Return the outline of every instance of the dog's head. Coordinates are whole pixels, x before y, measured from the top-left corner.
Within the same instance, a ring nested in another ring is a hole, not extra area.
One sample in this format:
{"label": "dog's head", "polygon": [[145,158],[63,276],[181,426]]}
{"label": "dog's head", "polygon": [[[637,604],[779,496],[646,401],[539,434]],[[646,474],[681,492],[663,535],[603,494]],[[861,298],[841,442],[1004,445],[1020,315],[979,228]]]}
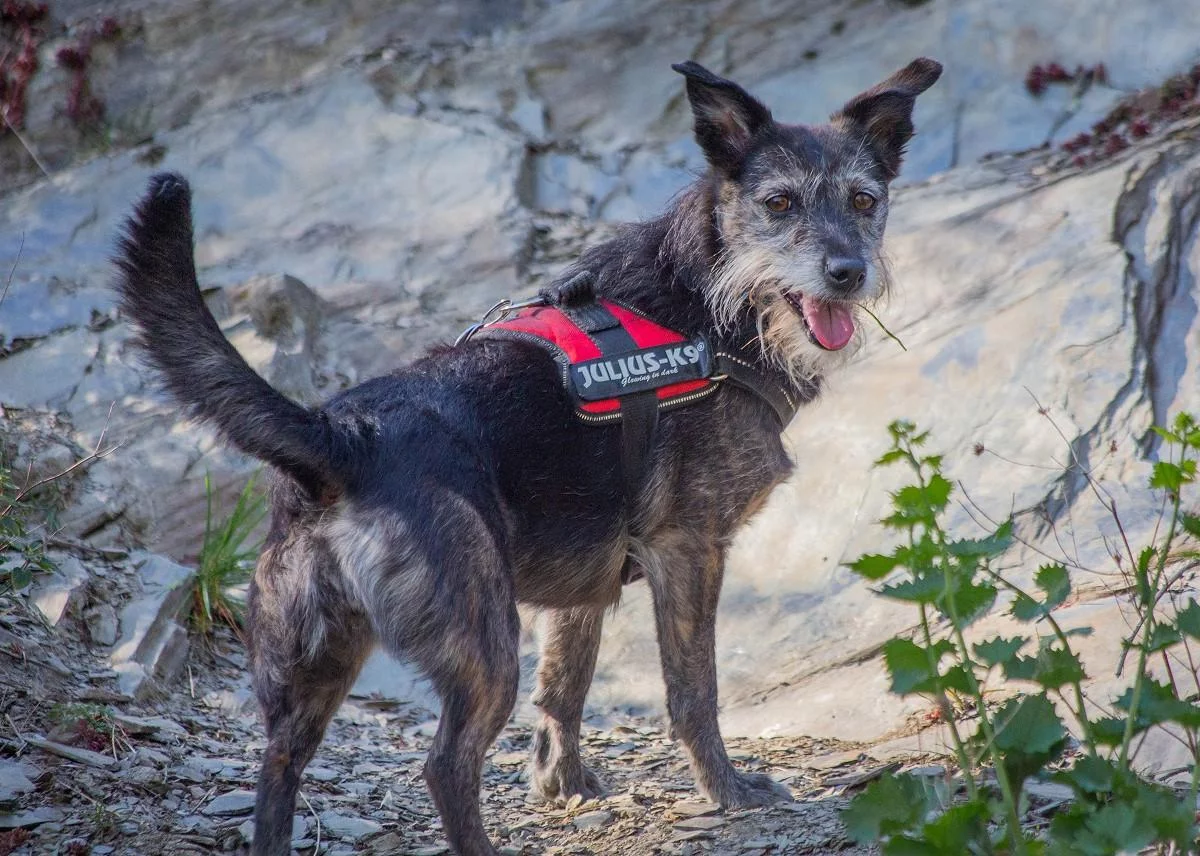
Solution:
{"label": "dog's head", "polygon": [[881,253],[890,182],[897,176],[906,146],[913,134],[912,113],[916,97],[937,81],[943,67],[931,59],[919,59],[850,101],[823,126],[788,125],[775,121],[767,108],[738,85],[690,61],[672,67],[687,78],[687,94],[694,114],[695,136],[708,161],[716,188],[716,219],[723,247],[706,297],[719,327],[734,330],[753,317],[765,353],[798,381],[821,374],[853,350],[858,341],[859,306],[877,300],[887,289],[889,277]]}

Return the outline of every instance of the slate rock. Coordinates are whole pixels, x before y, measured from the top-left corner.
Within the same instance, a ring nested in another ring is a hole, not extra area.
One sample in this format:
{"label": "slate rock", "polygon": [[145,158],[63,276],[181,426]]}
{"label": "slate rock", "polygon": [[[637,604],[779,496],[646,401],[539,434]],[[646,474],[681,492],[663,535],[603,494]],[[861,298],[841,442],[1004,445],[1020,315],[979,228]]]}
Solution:
{"label": "slate rock", "polygon": [[331,837],[345,840],[356,841],[374,834],[382,830],[382,825],[375,821],[364,818],[341,814],[330,809],[319,814],[322,830]]}
{"label": "slate rock", "polygon": [[8,814],[0,814],[0,829],[30,828],[48,823],[56,823],[62,821],[66,816],[62,810],[51,807],[40,807],[31,810]]}
{"label": "slate rock", "polygon": [[603,827],[612,822],[614,816],[612,812],[605,810],[597,810],[584,813],[572,818],[572,823],[578,830],[597,829]]}
{"label": "slate rock", "polygon": [[37,776],[37,769],[30,764],[6,759],[0,759],[0,806],[10,806],[22,795],[32,792],[35,786],[31,779]]}
{"label": "slate rock", "polygon": [[228,792],[215,797],[201,809],[205,815],[224,817],[229,816],[235,816],[249,813],[253,810],[255,802],[255,792],[250,790],[243,790],[239,789]]}
{"label": "slate rock", "polygon": [[140,592],[122,607],[120,614],[120,636],[110,655],[110,661],[120,676],[119,685],[126,694],[137,696],[149,678],[168,684],[179,672],[187,656],[188,640],[186,630],[179,622],[190,602],[195,571],[160,555],[150,555],[142,558],[137,567]]}
{"label": "slate rock", "polygon": [[118,618],[115,610],[110,604],[102,602],[94,605],[85,610],[83,617],[91,640],[94,644],[102,646],[112,646],[118,638]]}
{"label": "slate rock", "polygon": [[79,615],[86,600],[90,575],[76,556],[51,556],[55,568],[50,573],[34,575],[29,595],[30,599],[50,625],[58,625],[66,618]]}

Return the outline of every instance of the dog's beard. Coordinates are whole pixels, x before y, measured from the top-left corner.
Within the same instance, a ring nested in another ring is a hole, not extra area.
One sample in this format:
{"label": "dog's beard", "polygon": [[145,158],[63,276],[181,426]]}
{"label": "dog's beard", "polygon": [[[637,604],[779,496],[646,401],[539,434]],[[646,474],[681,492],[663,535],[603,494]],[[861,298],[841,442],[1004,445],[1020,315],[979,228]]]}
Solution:
{"label": "dog's beard", "polygon": [[707,298],[718,333],[732,333],[742,328],[748,316],[752,319],[764,356],[797,386],[807,385],[816,378],[845,364],[862,345],[862,315],[857,304],[874,300],[886,290],[889,280],[886,266],[879,257],[870,264],[862,299],[849,306],[849,322],[853,324],[853,332],[845,346],[832,350],[817,344],[811,325],[802,318],[798,295],[817,300],[836,300],[824,285],[819,256],[798,255],[787,259],[765,248],[727,249],[718,262]]}

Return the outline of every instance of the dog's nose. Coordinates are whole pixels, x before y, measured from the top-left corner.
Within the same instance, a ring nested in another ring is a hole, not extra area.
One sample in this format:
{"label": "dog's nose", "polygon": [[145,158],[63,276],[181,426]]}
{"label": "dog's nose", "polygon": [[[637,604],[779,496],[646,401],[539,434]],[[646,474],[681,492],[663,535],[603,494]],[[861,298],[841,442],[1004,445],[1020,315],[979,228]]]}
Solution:
{"label": "dog's nose", "polygon": [[840,257],[832,257],[826,259],[825,268],[826,278],[831,286],[840,290],[851,291],[861,286],[866,277],[866,263],[860,259]]}

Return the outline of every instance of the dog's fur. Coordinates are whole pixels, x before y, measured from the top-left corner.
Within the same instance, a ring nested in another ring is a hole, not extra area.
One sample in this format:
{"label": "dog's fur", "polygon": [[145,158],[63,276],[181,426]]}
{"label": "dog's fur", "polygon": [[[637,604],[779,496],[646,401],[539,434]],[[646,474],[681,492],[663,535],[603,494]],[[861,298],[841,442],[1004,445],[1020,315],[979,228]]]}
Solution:
{"label": "dog's fur", "polygon": [[[672,731],[688,751],[699,788],[725,807],[758,805],[788,796],[770,777],[735,771],[718,732],[714,626],[725,555],[733,535],[791,470],[774,412],[762,399],[730,384],[693,406],[661,414],[638,496],[626,498],[619,468],[620,428],[588,426],[578,420],[552,360],[542,348],[516,341],[478,340],[432,352],[412,365],[339,394],[318,410],[289,402],[254,374],[223,336],[202,301],[194,270],[189,188],[177,174],[157,175],[127,228],[117,259],[123,310],[139,330],[139,343],[175,398],[241,449],[274,467],[271,528],[251,586],[249,623],[254,683],[269,737],[258,785],[254,853],[286,854],[298,785],[331,717],[375,643],[419,666],[438,690],[444,707],[424,773],[453,849],[469,856],[496,853],[485,834],[478,802],[483,755],[510,716],[518,686],[518,600],[549,613],[534,703],[542,710],[532,743],[531,788],[547,800],[596,795],[601,783],[580,761],[578,738],[584,701],[593,673],[604,610],[618,601],[624,571],[640,570],[652,590]],[[680,66],[709,170],[658,219],[634,225],[584,255],[575,269],[594,272],[599,294],[634,306],[664,325],[720,343],[752,344],[762,363],[811,400],[823,374],[845,357],[818,347],[796,304],[798,293],[843,306],[874,300],[888,282],[880,256],[889,188],[911,135],[913,100],[939,77],[940,65],[922,58],[847,104],[825,127],[784,126],[742,88],[690,62]],[[770,211],[768,201],[782,194],[791,202],[786,211]],[[869,211],[854,207],[862,191],[876,200]]]}

